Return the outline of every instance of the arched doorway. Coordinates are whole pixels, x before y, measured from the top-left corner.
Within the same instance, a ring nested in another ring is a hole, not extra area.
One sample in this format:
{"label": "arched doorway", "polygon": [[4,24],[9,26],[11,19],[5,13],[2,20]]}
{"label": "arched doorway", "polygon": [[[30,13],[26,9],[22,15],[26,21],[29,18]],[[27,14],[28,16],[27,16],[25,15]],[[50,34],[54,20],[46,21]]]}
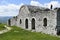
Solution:
{"label": "arched doorway", "polygon": [[25,28],[28,29],[28,19],[26,19],[25,22]]}
{"label": "arched doorway", "polygon": [[8,25],[11,26],[11,22],[9,18],[8,23]]}
{"label": "arched doorway", "polygon": [[47,18],[44,18],[43,21],[43,26],[46,27],[47,25]]}
{"label": "arched doorway", "polygon": [[35,19],[33,18],[31,22],[32,29],[35,29]]}
{"label": "arched doorway", "polygon": [[20,18],[20,23],[21,25],[22,21]]}
{"label": "arched doorway", "polygon": [[60,30],[57,30],[57,35],[60,35]]}

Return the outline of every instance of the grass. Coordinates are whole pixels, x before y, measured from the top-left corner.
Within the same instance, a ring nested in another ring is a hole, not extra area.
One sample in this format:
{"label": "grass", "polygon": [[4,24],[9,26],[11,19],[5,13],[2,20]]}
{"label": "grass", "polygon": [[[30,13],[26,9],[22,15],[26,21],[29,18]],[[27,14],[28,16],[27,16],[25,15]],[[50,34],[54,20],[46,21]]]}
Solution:
{"label": "grass", "polygon": [[0,30],[1,30],[5,29],[4,25],[6,24],[1,24],[0,22]]}
{"label": "grass", "polygon": [[60,38],[53,36],[52,36],[45,34],[35,32],[31,32],[17,27],[16,26],[12,26],[12,30],[6,33],[0,35],[0,40],[60,40]]}

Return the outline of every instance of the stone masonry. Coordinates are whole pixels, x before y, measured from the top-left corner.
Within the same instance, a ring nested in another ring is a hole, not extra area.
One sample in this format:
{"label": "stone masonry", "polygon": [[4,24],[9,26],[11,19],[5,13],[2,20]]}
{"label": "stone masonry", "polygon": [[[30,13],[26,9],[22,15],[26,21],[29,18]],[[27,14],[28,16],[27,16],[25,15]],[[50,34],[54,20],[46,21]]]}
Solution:
{"label": "stone masonry", "polygon": [[7,24],[10,26],[13,26],[14,25],[22,28],[28,30],[33,30],[37,32],[40,32],[53,35],[60,35],[60,8],[58,8],[52,9],[52,5],[51,4],[51,9],[46,8],[37,6],[27,5],[22,5],[19,11],[19,14],[15,17],[12,18],[8,20]]}

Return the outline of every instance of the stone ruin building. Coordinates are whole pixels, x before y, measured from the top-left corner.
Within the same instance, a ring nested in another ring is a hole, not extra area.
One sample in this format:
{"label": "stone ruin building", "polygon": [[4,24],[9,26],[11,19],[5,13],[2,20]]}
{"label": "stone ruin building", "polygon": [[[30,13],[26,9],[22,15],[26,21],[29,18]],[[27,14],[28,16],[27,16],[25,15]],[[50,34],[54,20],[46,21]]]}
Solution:
{"label": "stone ruin building", "polygon": [[60,35],[60,8],[54,8],[52,11],[52,4],[50,9],[42,7],[29,5],[22,5],[19,11],[19,14],[16,16],[8,20],[7,25],[12,26],[14,25],[22,28],[28,30],[33,30],[37,32],[40,32],[53,35]]}

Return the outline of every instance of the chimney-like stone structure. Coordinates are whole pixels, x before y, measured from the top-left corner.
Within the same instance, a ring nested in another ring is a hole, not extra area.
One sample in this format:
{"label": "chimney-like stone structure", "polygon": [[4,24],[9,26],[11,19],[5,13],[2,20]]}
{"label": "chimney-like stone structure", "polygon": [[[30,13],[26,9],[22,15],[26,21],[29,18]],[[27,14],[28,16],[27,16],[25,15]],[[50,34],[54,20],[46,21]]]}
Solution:
{"label": "chimney-like stone structure", "polygon": [[53,7],[52,3],[50,9],[54,8]]}

